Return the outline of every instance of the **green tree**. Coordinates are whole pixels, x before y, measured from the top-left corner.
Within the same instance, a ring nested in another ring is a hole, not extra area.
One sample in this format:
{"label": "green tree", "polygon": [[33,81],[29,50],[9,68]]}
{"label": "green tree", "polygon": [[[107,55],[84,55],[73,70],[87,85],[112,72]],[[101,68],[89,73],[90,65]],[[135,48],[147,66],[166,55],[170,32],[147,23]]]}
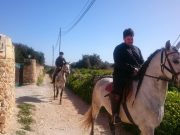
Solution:
{"label": "green tree", "polygon": [[35,51],[33,48],[29,47],[26,45],[19,43],[13,43],[15,47],[15,61],[18,63],[23,63],[25,59],[28,59],[29,57],[29,56],[34,59],[36,59],[37,63],[42,64],[40,65],[44,65],[45,61],[44,54],[41,52]]}
{"label": "green tree", "polygon": [[106,69],[112,66],[111,65],[111,64],[107,62],[103,62],[100,58],[100,56],[96,54],[92,54],[94,55],[84,55],[83,54],[82,59],[77,62],[71,64],[72,67],[77,68],[84,68],[99,69]]}

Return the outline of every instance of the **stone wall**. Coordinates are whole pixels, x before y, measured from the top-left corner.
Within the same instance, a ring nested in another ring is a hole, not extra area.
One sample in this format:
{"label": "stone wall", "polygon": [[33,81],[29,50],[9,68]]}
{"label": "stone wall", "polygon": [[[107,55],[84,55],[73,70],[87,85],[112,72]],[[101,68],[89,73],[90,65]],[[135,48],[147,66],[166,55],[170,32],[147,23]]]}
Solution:
{"label": "stone wall", "polygon": [[10,38],[4,35],[0,34],[0,132],[3,133],[6,127],[7,127],[10,120],[13,109],[13,107],[15,103],[14,91],[15,87],[15,61],[14,50],[14,46],[13,46]]}
{"label": "stone wall", "polygon": [[37,63],[36,66],[36,74],[38,79],[38,76],[43,75],[44,68],[45,67]]}
{"label": "stone wall", "polygon": [[23,83],[26,84],[35,84],[37,79],[36,72],[36,60],[34,59],[26,59],[24,64],[23,75]]}
{"label": "stone wall", "polygon": [[38,77],[43,74],[43,71],[44,67],[38,64],[35,59],[26,59],[25,62],[23,72],[23,83],[26,84],[36,84],[37,82]]}

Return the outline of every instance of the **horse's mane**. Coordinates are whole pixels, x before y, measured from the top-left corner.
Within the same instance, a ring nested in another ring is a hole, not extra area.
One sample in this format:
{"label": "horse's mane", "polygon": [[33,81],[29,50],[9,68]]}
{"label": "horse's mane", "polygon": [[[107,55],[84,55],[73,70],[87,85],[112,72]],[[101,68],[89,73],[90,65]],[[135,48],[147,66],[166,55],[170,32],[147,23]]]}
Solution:
{"label": "horse's mane", "polygon": [[162,50],[163,49],[159,49],[157,50],[149,56],[142,66],[139,71],[138,78],[139,76],[139,82],[137,88],[136,95],[137,97],[137,94],[142,83],[142,81],[144,77],[146,71],[150,63],[154,56]]}

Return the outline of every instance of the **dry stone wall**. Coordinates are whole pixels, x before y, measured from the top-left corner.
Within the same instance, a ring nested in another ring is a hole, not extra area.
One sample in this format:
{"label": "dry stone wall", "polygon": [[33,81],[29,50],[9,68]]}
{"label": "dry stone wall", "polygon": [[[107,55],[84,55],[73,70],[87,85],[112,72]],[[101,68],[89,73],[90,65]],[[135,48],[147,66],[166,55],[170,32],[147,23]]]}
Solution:
{"label": "dry stone wall", "polygon": [[33,84],[37,83],[38,77],[43,74],[44,67],[38,64],[35,59],[26,59],[24,64],[23,75],[23,83],[26,84]]}
{"label": "dry stone wall", "polygon": [[8,124],[10,120],[13,109],[13,107],[15,103],[14,91],[15,87],[15,60],[14,51],[14,47],[10,38],[4,35],[0,34],[0,132],[3,133],[8,125]]}

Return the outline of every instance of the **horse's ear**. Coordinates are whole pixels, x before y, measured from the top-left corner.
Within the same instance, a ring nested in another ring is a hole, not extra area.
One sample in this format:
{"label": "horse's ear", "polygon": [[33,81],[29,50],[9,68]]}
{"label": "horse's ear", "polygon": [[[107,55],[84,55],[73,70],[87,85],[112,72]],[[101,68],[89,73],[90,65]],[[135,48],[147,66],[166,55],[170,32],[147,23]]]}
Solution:
{"label": "horse's ear", "polygon": [[166,43],[165,48],[168,50],[170,50],[171,44],[169,39]]}
{"label": "horse's ear", "polygon": [[180,41],[179,41],[176,46],[177,49],[180,49]]}

